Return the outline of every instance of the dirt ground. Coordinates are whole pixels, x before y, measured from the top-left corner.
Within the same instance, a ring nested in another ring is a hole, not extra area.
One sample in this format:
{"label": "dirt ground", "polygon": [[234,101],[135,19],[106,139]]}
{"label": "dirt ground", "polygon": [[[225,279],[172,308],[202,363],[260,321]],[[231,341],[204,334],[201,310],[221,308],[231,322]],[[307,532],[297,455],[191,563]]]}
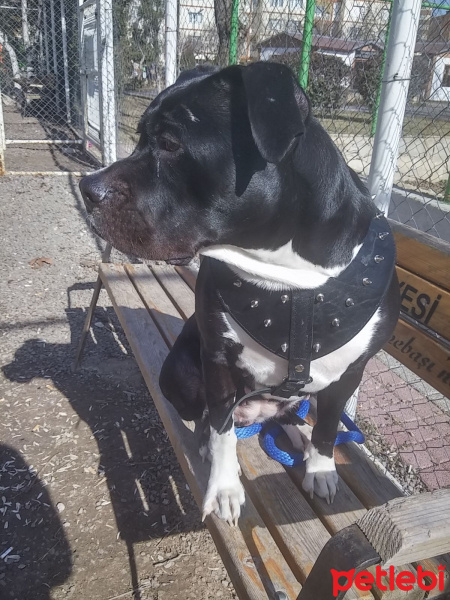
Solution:
{"label": "dirt ground", "polygon": [[0,216],[3,234],[0,249],[1,365],[0,384],[0,599],[47,600],[75,599],[110,600],[133,598],[141,600],[235,598],[235,593],[184,480],[164,430],[105,293],[101,297],[81,368],[75,375],[70,368],[95,280],[100,248],[85,224],[75,177],[5,177],[0,179]]}

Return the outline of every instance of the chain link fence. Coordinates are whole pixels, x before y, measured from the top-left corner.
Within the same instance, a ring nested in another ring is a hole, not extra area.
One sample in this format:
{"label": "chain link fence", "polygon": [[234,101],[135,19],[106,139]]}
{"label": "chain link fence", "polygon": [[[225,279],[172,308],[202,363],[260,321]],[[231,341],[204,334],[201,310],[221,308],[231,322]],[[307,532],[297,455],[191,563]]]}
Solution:
{"label": "chain link fence", "polygon": [[81,95],[79,25],[78,0],[6,0],[0,4],[0,87],[3,106],[7,169],[14,172],[39,172],[84,170],[94,164],[83,150],[81,131],[83,122]]}

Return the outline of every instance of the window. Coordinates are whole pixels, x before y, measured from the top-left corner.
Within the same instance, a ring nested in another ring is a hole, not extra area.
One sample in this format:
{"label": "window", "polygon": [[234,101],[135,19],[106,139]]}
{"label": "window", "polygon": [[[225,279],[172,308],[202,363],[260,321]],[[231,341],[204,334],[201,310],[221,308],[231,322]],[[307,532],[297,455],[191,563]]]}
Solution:
{"label": "window", "polygon": [[189,23],[192,24],[201,24],[203,20],[203,15],[202,11],[196,12],[188,11],[189,19]]}
{"label": "window", "polygon": [[289,20],[287,24],[286,30],[288,34],[293,34],[297,33],[300,29],[300,22],[297,20]]}
{"label": "window", "polygon": [[303,0],[289,0],[290,8],[292,10],[301,9],[303,6]]}
{"label": "window", "polygon": [[269,29],[273,31],[281,31],[283,30],[284,22],[282,19],[270,19],[268,22]]}
{"label": "window", "polygon": [[442,87],[450,87],[450,65],[445,65],[443,74],[442,83]]}
{"label": "window", "polygon": [[270,6],[273,7],[283,7],[283,4],[284,0],[270,0]]}

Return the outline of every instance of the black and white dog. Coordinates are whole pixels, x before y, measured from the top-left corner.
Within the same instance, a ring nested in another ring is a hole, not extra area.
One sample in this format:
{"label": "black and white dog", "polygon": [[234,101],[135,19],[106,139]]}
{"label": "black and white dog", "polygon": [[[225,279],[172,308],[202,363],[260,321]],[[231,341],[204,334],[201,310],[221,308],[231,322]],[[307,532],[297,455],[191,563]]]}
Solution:
{"label": "black and white dog", "polygon": [[[210,436],[206,451],[211,461],[211,473],[203,508],[204,516],[213,512],[229,522],[236,522],[245,499],[236,452],[235,426],[278,418],[296,447],[305,451],[306,465],[304,489],[332,501],[339,485],[332,453],[340,417],[345,404],[359,385],[366,363],[388,340],[399,315],[399,291],[394,269],[394,247],[386,220],[377,211],[367,191],[318,122],[312,116],[308,99],[287,67],[273,63],[256,63],[246,67],[234,66],[221,70],[205,67],[188,71],[152,102],[139,123],[140,141],[131,156],[82,179],[80,186],[93,229],[118,249],[144,259],[163,259],[173,264],[184,264],[198,253],[203,256],[196,288],[196,312],[188,321],[163,366],[160,387],[184,419],[208,418]],[[317,397],[317,422],[313,430],[291,419],[301,398],[309,393]],[[247,393],[261,389],[261,394],[238,403]]]}

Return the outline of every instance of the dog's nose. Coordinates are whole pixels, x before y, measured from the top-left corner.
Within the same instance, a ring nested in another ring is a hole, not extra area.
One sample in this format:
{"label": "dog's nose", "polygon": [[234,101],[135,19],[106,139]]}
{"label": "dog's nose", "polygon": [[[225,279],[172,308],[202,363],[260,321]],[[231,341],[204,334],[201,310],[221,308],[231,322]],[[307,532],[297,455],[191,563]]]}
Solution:
{"label": "dog's nose", "polygon": [[80,181],[79,186],[87,211],[90,212],[103,201],[107,194],[107,188],[102,178],[95,174],[84,176]]}

